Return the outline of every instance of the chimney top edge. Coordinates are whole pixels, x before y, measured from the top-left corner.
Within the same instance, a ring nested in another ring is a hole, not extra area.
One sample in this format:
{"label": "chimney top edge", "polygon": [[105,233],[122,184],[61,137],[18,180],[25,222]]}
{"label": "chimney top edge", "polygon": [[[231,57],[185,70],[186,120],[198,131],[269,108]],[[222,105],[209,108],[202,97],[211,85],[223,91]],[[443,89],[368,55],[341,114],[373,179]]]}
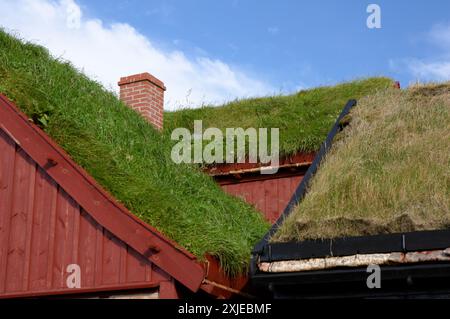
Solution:
{"label": "chimney top edge", "polygon": [[166,91],[166,88],[163,82],[158,79],[146,71],[145,73],[137,74],[124,77],[121,77],[119,82],[118,83],[119,86],[122,86],[135,83],[146,81],[148,81],[165,91]]}

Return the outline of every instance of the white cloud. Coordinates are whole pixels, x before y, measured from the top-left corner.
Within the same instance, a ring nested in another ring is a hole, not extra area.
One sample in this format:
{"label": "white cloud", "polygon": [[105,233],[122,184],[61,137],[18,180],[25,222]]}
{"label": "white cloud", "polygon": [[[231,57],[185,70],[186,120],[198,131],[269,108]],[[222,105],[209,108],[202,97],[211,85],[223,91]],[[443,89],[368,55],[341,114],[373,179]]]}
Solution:
{"label": "white cloud", "polygon": [[432,28],[432,30],[426,34],[426,40],[433,45],[436,49],[437,54],[433,57],[425,59],[409,58],[403,60],[399,62],[391,61],[391,68],[398,69],[405,66],[408,71],[420,81],[445,81],[450,80],[450,25],[437,25]]}
{"label": "white cloud", "polygon": [[420,80],[434,80],[443,81],[450,80],[450,59],[447,61],[423,62],[424,61],[414,59],[408,63],[408,67],[410,71],[414,76]]}
{"label": "white cloud", "polygon": [[169,51],[160,49],[149,39],[128,24],[120,23],[106,25],[99,19],[85,18],[79,5],[73,0],[0,0],[0,12],[8,13],[0,16],[0,25],[9,31],[17,32],[19,36],[46,46],[52,54],[70,61],[88,75],[104,84],[108,89],[117,90],[117,83],[120,77],[136,73],[149,72],[163,81],[168,89],[166,93],[166,108],[173,109],[182,106],[198,106],[203,103],[219,103],[236,98],[270,94],[276,90],[263,81],[247,74],[243,71],[220,60],[199,56],[190,58],[180,51]]}

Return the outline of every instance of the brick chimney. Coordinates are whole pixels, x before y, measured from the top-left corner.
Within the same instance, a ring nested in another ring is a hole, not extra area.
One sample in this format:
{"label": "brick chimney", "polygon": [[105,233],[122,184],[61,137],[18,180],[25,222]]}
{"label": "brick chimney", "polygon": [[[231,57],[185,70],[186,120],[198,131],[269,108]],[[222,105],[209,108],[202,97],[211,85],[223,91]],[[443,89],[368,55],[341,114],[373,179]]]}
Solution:
{"label": "brick chimney", "polygon": [[133,75],[121,78],[118,84],[120,88],[120,99],[131,108],[138,112],[160,131],[163,127],[164,94],[166,88],[163,82],[148,73],[143,73],[141,74]]}

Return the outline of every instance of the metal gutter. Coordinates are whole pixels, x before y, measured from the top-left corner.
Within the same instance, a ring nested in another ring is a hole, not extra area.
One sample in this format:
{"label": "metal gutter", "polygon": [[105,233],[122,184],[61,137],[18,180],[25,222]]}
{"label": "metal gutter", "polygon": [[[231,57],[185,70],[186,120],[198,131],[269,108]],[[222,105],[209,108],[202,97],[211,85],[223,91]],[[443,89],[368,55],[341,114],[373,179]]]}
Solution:
{"label": "metal gutter", "polygon": [[312,240],[300,242],[276,243],[267,243],[259,260],[261,262],[272,262],[290,260],[296,260],[316,258],[323,258],[343,256],[351,256],[361,254],[388,254],[394,252],[400,252],[405,253],[421,251],[425,251],[442,250],[450,247],[450,230],[439,230],[435,231],[423,231],[381,235],[351,237],[321,240]]}

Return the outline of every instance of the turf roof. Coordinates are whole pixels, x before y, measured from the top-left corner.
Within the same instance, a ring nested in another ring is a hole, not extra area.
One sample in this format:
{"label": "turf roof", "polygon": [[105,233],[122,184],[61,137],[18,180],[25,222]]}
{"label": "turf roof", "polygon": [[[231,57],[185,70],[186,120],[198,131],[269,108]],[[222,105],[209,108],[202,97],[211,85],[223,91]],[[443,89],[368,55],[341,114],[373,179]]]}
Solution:
{"label": "turf roof", "polygon": [[450,226],[450,84],[438,84],[418,85],[403,91],[391,89],[360,100],[357,107],[351,113],[352,120],[350,126],[343,131],[314,178],[307,195],[272,238],[273,242],[301,241],[307,239],[326,239],[342,237],[417,231],[446,229]]}
{"label": "turf roof", "polygon": [[156,131],[139,115],[124,105],[111,93],[78,71],[68,63],[52,58],[45,48],[23,42],[0,30],[0,91],[9,98],[50,136],[67,151],[69,155],[117,199],[136,215],[150,224],[200,258],[206,253],[218,257],[224,270],[233,275],[246,269],[252,247],[268,228],[267,224],[255,209],[243,201],[225,194],[215,182],[196,167],[174,164],[170,157],[172,142],[165,136]]}
{"label": "turf roof", "polygon": [[295,94],[287,96],[279,96],[238,100],[219,107],[205,106],[198,109],[184,109],[172,112],[165,112],[164,127],[165,134],[170,134],[174,128],[180,127],[187,128],[193,131],[194,120],[203,120],[204,129],[215,126],[225,132],[225,128],[280,128],[280,154],[285,155],[291,155],[301,152],[308,152],[318,150],[343,107],[349,99],[358,99],[384,89],[393,85],[393,80],[382,77],[377,77],[358,80],[329,87],[322,87],[301,91]]}
{"label": "turf roof", "polygon": [[176,112],[165,112],[165,135],[159,133],[136,113],[125,106],[112,94],[65,62],[52,58],[44,48],[20,41],[0,30],[0,91],[11,99],[58,143],[107,190],[135,214],[202,259],[205,252],[218,257],[223,268],[232,275],[246,270],[253,245],[269,228],[260,215],[249,205],[224,193],[213,180],[206,176],[196,167],[185,165],[175,165],[170,158],[172,142],[168,135],[172,128],[179,127],[192,128],[194,120],[203,119],[206,127],[226,128],[231,127],[280,127],[281,154],[293,154],[299,151],[313,151],[317,149],[348,98],[357,98],[371,94],[392,85],[392,81],[386,78],[373,78],[300,92],[290,96],[282,96],[236,101],[218,108],[206,107],[196,110],[183,110]]}

